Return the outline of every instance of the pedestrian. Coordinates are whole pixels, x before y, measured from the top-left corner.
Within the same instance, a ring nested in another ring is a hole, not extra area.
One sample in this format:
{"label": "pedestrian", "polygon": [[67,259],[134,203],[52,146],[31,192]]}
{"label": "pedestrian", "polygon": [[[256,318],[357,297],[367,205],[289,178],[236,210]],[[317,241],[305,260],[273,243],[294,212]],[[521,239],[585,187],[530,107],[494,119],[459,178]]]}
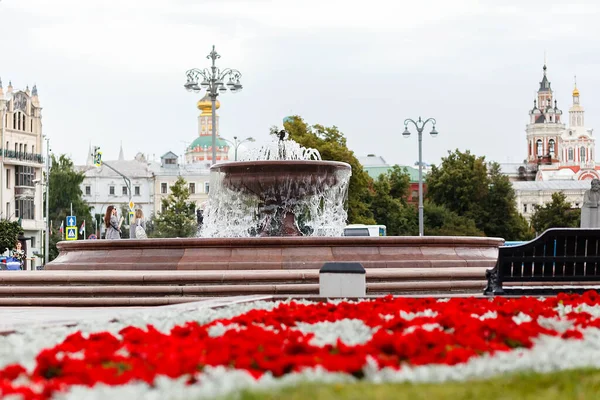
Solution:
{"label": "pedestrian", "polygon": [[141,209],[137,209],[135,213],[135,217],[134,222],[130,227],[130,232],[131,230],[130,236],[131,238],[142,239],[146,239],[147,235],[145,229],[145,224],[143,212]]}
{"label": "pedestrian", "polygon": [[20,265],[20,269],[23,270],[24,268],[24,264],[26,256],[20,240],[17,240],[15,244],[15,248],[12,252],[12,258],[17,261]]}
{"label": "pedestrian", "polygon": [[121,237],[121,233],[120,226],[119,222],[117,218],[117,211],[115,207],[111,205],[107,207],[106,213],[104,219],[106,230],[105,239],[111,240],[120,239]]}

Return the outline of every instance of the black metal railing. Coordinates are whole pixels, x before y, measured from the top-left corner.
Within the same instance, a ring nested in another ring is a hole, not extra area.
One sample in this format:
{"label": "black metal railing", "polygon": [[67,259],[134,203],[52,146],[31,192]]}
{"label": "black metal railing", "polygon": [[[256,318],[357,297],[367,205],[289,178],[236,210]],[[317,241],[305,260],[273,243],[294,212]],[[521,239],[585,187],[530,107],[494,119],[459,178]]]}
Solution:
{"label": "black metal railing", "polygon": [[17,151],[12,150],[0,149],[0,153],[6,158],[15,159],[21,161],[28,161],[38,163],[44,163],[44,157],[40,154],[29,153]]}

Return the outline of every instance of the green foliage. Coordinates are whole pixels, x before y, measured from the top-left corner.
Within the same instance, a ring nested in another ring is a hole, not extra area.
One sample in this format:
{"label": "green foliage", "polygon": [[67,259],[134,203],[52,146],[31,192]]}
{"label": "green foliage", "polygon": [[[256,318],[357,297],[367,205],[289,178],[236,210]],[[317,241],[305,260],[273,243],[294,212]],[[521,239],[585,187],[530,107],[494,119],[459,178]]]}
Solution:
{"label": "green foliage", "polygon": [[184,178],[180,176],[171,188],[171,192],[166,198],[162,199],[162,211],[153,220],[154,229],[152,233],[152,237],[161,237],[165,238],[172,237],[191,237],[196,233],[197,227],[195,211],[196,207],[195,203],[188,200],[190,196],[188,186]]}
{"label": "green foliage", "polygon": [[464,152],[456,150],[443,159],[439,167],[433,166],[427,177],[427,197],[435,204],[442,205],[459,216],[473,220],[478,230],[483,231],[486,236],[502,237],[508,240],[526,240],[532,238],[532,232],[525,220],[517,213],[514,190],[508,178],[500,173],[500,166],[496,163],[486,164],[485,157],[477,157],[468,151]]}
{"label": "green foliage", "polygon": [[17,238],[19,234],[23,232],[23,230],[17,221],[0,220],[0,254],[4,253],[8,250],[14,249]]}
{"label": "green foliage", "polygon": [[430,202],[424,202],[424,234],[430,236],[486,236],[483,232],[477,228],[474,221],[466,217],[461,216],[442,205],[437,205]]}
{"label": "green foliage", "polygon": [[560,192],[552,193],[552,201],[542,206],[534,205],[534,211],[531,220],[532,227],[538,235],[551,228],[560,227],[578,227],[580,224],[580,216],[581,214],[579,209],[572,209],[570,203],[566,201],[566,197],[564,193]]}
{"label": "green foliage", "polygon": [[348,149],[345,136],[335,127],[326,127],[318,125],[309,126],[300,116],[293,116],[284,123],[285,130],[289,133],[289,138],[295,141],[304,147],[317,149],[320,153],[323,160],[339,161],[348,163],[352,168],[352,175],[349,182],[348,199],[348,224],[374,224],[373,214],[370,209],[371,194],[369,190],[372,180],[364,170],[352,151]]}
{"label": "green foliage", "polygon": [[[408,188],[408,182],[404,190],[400,186],[405,180],[399,167],[382,175],[373,183],[373,194],[370,207],[377,224],[387,225],[387,235],[392,236],[410,235],[419,229],[415,218],[414,207],[407,205],[406,200],[406,192]],[[397,198],[392,193],[399,194]]]}
{"label": "green foliage", "polygon": [[[76,170],[71,159],[65,155],[61,155],[58,159],[52,154],[52,166],[50,170],[49,185],[49,201],[50,221],[52,221],[53,231],[50,237],[50,247],[49,256],[50,260],[54,259],[58,254],[56,247],[56,243],[63,239],[58,231],[61,224],[64,220],[66,226],[66,216],[70,215],[71,203],[73,208],[73,214],[77,217],[78,231],[84,219],[87,231],[94,226],[92,217],[90,212],[91,208],[83,199],[81,187],[84,177],[84,173]],[[79,239],[84,239],[80,235]]]}

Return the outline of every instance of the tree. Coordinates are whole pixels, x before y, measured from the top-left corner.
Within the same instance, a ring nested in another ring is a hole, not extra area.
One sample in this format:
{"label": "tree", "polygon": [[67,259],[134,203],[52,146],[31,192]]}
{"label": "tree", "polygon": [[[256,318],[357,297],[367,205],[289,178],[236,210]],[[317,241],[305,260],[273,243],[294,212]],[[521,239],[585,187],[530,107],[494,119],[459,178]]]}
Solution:
{"label": "tree", "polygon": [[533,233],[529,225],[523,216],[518,213],[516,206],[516,197],[510,181],[508,177],[500,173],[500,167],[498,163],[490,163],[488,167],[489,190],[485,199],[484,206],[479,217],[482,222],[478,226],[485,232],[487,236],[504,238],[510,240],[528,240],[533,238]]}
{"label": "tree", "polygon": [[495,163],[486,164],[485,157],[477,157],[468,151],[464,152],[456,150],[442,160],[440,167],[433,167],[426,180],[427,184],[427,197],[435,204],[442,205],[459,216],[473,220],[478,230],[483,231],[486,236],[494,236],[514,240],[523,240],[531,238],[532,232],[523,217],[517,213],[514,190],[507,176],[501,174],[499,165]]}
{"label": "tree", "polygon": [[309,126],[300,116],[292,116],[284,122],[284,127],[289,134],[289,138],[297,142],[302,146],[318,150],[323,160],[340,161],[350,164],[352,171],[352,175],[350,179],[348,193],[348,223],[354,223],[374,224],[373,215],[369,207],[371,199],[371,193],[369,189],[372,184],[372,180],[364,170],[352,151],[348,149],[346,139],[336,126],[326,127],[318,125]]}
{"label": "tree", "polygon": [[19,234],[23,233],[23,230],[17,221],[0,220],[0,254],[4,253],[8,250],[15,248],[15,244],[17,240]]}
{"label": "tree", "polygon": [[[461,216],[442,205],[437,205],[430,202],[424,202],[424,231],[425,235],[434,236],[485,236],[484,232],[478,229],[474,221],[469,218]],[[414,215],[418,218],[418,214]]]}
{"label": "tree", "polygon": [[[387,226],[387,235],[391,236],[412,235],[417,229],[417,220],[414,211],[414,207],[407,205],[406,198],[406,191],[400,187],[400,183],[404,181],[404,177],[399,167],[381,175],[373,182],[373,195],[370,206],[371,211],[377,223]],[[392,193],[401,196],[396,198]]]}
{"label": "tree", "polygon": [[468,151],[462,153],[458,149],[453,152],[448,151],[449,155],[442,159],[441,167],[432,166],[431,170],[426,177],[427,189],[427,198],[436,204],[442,205],[461,216],[472,217],[478,216],[488,192],[488,184],[487,169],[484,157],[477,157]]}
{"label": "tree", "polygon": [[153,237],[191,237],[196,233],[197,227],[195,210],[197,205],[193,202],[188,200],[190,195],[187,183],[184,178],[180,176],[171,188],[171,192],[166,198],[162,199],[162,211],[158,213],[153,222],[154,226]]}
{"label": "tree", "polygon": [[580,223],[580,209],[571,209],[571,205],[568,201],[567,203],[565,194],[561,192],[552,193],[552,201],[542,206],[534,205],[534,211],[531,218],[531,224],[536,233],[539,234],[543,233],[547,229],[558,227],[578,227]]}
{"label": "tree", "polygon": [[58,159],[52,154],[52,166],[50,171],[48,197],[49,195],[49,216],[53,229],[50,239],[49,260],[53,259],[59,254],[55,246],[58,241],[63,240],[63,236],[58,232],[61,222],[65,222],[66,216],[71,215],[71,205],[74,214],[77,218],[77,232],[84,220],[87,227],[93,227],[93,220],[90,212],[91,208],[83,199],[82,194],[81,185],[84,179],[84,173],[76,170],[71,159],[65,155],[61,155]]}

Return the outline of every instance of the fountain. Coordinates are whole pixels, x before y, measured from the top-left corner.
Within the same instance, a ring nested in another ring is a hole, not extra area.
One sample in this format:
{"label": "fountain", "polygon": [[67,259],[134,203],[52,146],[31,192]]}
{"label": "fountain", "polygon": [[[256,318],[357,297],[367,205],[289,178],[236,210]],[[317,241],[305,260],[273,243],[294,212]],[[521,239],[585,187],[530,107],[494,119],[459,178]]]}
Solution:
{"label": "fountain", "polygon": [[[485,270],[494,266],[502,239],[473,237],[342,237],[347,217],[345,203],[352,169],[346,163],[322,160],[317,150],[303,148],[280,133],[278,140],[267,146],[256,150],[240,161],[215,164],[211,169],[210,198],[204,213],[204,224],[197,238],[185,238],[126,240],[83,240],[58,243],[59,256],[26,282],[53,283],[47,292],[54,296],[59,292],[66,300],[32,300],[29,304],[73,304],[72,297],[85,297],[81,301],[100,305],[165,304],[172,302],[190,301],[200,296],[221,296],[247,294],[318,294],[318,272],[325,262],[359,262],[367,269],[367,293],[394,293],[412,291],[432,291],[471,290],[479,294],[485,285]],[[37,285],[30,289],[23,287],[14,290],[25,292],[40,293]],[[25,284],[15,275],[17,285]]]}
{"label": "fountain", "polygon": [[285,139],[285,131],[279,131],[277,142],[251,153],[247,160],[215,164],[211,169],[211,194],[205,213],[205,223],[200,233],[201,237],[234,237],[313,236],[342,236],[347,217],[345,205],[351,169],[348,163],[321,160],[318,150],[303,148],[293,141]]}

